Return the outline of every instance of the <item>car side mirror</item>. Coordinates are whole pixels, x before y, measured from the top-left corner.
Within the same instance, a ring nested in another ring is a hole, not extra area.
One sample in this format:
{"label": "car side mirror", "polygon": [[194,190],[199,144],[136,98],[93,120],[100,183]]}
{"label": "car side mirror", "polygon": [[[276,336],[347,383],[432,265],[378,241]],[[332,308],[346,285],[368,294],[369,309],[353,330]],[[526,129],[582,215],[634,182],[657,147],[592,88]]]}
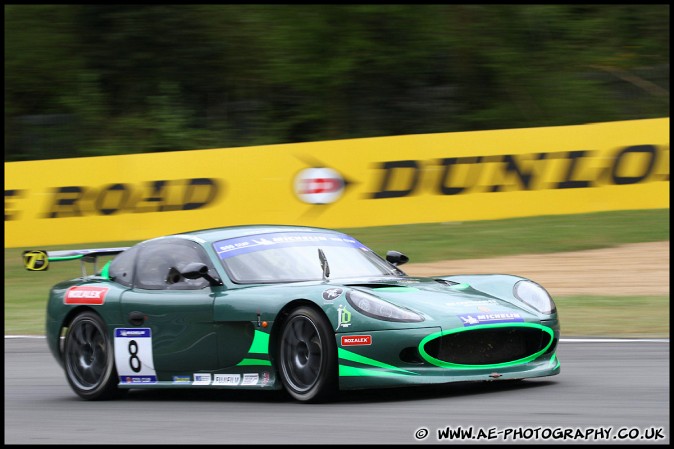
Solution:
{"label": "car side mirror", "polygon": [[387,252],[386,256],[386,260],[395,266],[403,265],[403,264],[408,262],[410,260],[407,256],[400,252],[391,250]]}
{"label": "car side mirror", "polygon": [[203,278],[208,280],[211,286],[223,285],[222,281],[211,276],[208,272],[209,270],[207,265],[203,263],[197,262],[193,262],[186,265],[180,273],[184,277],[188,279],[196,279]]}

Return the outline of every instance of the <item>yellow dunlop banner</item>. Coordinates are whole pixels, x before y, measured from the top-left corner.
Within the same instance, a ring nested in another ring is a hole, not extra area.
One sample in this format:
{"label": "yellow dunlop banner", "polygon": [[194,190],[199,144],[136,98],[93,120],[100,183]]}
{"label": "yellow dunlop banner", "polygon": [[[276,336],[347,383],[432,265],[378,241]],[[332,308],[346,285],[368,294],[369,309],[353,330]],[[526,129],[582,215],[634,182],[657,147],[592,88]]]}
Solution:
{"label": "yellow dunlop banner", "polygon": [[334,228],[497,219],[540,215],[585,213],[599,211],[669,208],[669,118],[663,118],[571,126],[415,135],[222,149],[5,163],[5,247],[12,247],[137,240],[195,229],[244,224],[294,224]]}

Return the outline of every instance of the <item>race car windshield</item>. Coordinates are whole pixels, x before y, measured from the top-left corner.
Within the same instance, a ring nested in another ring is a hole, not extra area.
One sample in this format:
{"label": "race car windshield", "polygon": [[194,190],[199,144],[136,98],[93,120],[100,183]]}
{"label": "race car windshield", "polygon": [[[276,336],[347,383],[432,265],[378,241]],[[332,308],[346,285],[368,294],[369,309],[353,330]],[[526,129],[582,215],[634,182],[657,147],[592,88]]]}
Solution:
{"label": "race car windshield", "polygon": [[323,270],[318,249],[322,251],[329,264],[330,279],[367,276],[389,276],[400,273],[360,242],[345,234],[323,233],[281,232],[222,240],[214,243],[214,248],[230,278],[237,283],[273,283],[323,280]]}

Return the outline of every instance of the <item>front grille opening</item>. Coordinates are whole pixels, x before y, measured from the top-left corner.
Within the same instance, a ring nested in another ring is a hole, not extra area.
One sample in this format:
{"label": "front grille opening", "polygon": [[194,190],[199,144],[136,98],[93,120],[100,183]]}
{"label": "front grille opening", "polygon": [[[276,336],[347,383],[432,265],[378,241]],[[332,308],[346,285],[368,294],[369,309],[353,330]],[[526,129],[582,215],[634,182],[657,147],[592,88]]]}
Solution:
{"label": "front grille opening", "polygon": [[555,352],[558,343],[558,339],[556,338],[554,338],[552,343],[548,349],[546,350],[545,354],[551,354]]}
{"label": "front grille opening", "polygon": [[476,329],[444,335],[427,343],[424,347],[425,351],[432,357],[439,360],[455,364],[474,365],[490,365],[510,362],[530,356],[542,350],[550,341],[551,337],[548,333],[536,328],[513,327],[511,328],[489,329]]}

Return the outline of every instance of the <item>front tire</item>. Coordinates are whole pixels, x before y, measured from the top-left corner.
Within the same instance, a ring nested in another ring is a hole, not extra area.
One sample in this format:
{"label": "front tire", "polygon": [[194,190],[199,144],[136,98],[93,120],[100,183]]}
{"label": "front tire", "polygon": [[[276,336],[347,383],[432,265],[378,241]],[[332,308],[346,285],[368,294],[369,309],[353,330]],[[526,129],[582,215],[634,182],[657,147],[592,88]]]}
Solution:
{"label": "front tire", "polygon": [[338,382],[337,373],[337,352],[334,334],[326,318],[314,309],[307,307],[301,307],[292,311],[285,321],[280,336],[279,359],[279,368],[281,379],[286,390],[294,399],[303,402],[323,402],[331,399],[336,395]]}
{"label": "front tire", "polygon": [[87,311],[77,315],[70,325],[65,338],[64,353],[64,364],[66,376],[68,382],[77,395],[86,400],[105,400],[120,396],[127,391],[117,389],[118,377],[114,364],[114,349],[104,321],[95,313]]}

